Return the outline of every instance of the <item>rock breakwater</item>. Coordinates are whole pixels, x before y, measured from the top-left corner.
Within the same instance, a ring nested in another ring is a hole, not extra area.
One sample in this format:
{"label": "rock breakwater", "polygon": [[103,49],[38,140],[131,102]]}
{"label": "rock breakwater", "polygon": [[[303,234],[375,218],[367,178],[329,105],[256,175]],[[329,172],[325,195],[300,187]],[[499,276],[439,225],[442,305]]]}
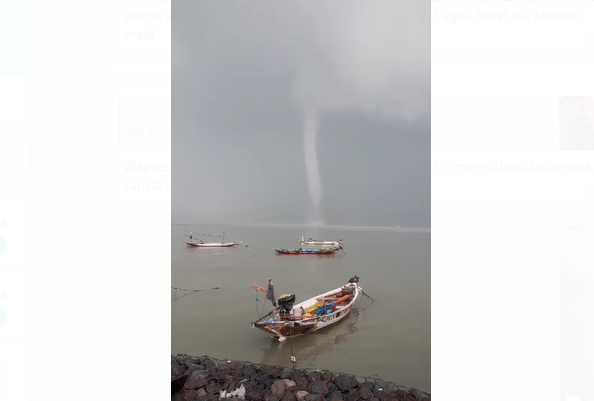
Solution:
{"label": "rock breakwater", "polygon": [[194,401],[228,399],[232,398],[250,400],[277,401],[338,401],[343,400],[354,401],[358,400],[377,401],[430,401],[431,395],[414,388],[408,388],[375,378],[364,378],[352,375],[324,370],[298,369],[282,366],[264,365],[248,362],[229,360],[222,360],[206,356],[197,357],[183,354],[173,356],[171,361],[172,393],[177,392],[171,399],[178,401]]}

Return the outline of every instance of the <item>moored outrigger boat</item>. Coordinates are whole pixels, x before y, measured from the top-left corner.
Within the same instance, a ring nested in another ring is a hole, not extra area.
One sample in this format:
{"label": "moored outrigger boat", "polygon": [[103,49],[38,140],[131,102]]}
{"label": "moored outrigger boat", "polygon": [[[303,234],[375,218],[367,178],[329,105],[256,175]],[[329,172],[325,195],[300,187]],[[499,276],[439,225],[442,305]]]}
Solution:
{"label": "moored outrigger boat", "polygon": [[329,246],[336,247],[340,246],[341,242],[343,241],[342,239],[335,241],[323,241],[311,238],[311,237],[307,240],[306,241],[303,235],[300,242],[301,245],[323,246]]}
{"label": "moored outrigger boat", "polygon": [[342,246],[334,246],[336,247],[312,248],[272,248],[279,254],[288,254],[292,255],[305,254],[335,254],[338,250],[343,249]]}
{"label": "moored outrigger boat", "polygon": [[223,235],[218,235],[198,234],[201,235],[216,237],[222,237],[221,242],[206,242],[200,239],[194,241],[193,235],[194,235],[191,231],[189,235],[185,234],[184,235],[190,238],[190,241],[186,241],[187,246],[192,247],[214,248],[229,247],[235,247],[241,244],[244,241],[236,242],[229,242],[225,243],[224,240],[225,234],[223,231]]}
{"label": "moored outrigger boat", "polygon": [[239,245],[243,242],[220,243],[207,243],[203,241],[200,240],[199,242],[186,241],[186,244],[191,247],[198,247],[213,248],[230,247],[234,247]]}
{"label": "moored outrigger boat", "polygon": [[[276,312],[271,312],[251,324],[253,328],[257,328],[272,335],[272,339],[282,342],[289,338],[306,335],[338,322],[348,315],[363,290],[358,286],[360,277],[354,275],[346,285],[334,289],[294,305],[295,299],[295,294],[284,294],[279,297]],[[256,290],[266,292],[262,287],[252,286]]]}

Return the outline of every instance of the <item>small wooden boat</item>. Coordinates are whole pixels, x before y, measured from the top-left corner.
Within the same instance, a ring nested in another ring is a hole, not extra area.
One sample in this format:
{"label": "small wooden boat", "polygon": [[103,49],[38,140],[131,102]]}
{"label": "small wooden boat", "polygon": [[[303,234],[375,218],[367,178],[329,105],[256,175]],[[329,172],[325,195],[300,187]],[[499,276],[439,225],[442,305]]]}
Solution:
{"label": "small wooden boat", "polygon": [[243,242],[218,243],[209,243],[202,241],[194,242],[196,241],[186,241],[186,245],[193,247],[215,248],[228,247],[234,247],[239,245]]}
{"label": "small wooden boat", "polygon": [[279,254],[288,254],[292,255],[305,254],[332,254],[336,253],[339,249],[343,249],[340,245],[335,247],[317,248],[272,248]]}
{"label": "small wooden boat", "polygon": [[[298,339],[298,350],[297,355],[302,363],[309,360],[315,363],[316,359],[320,357],[321,354],[332,353],[343,345],[353,333],[357,332],[357,326],[360,319],[361,313],[356,303],[349,314],[338,324],[328,328],[316,335],[303,336]],[[262,359],[260,363],[265,364],[275,364],[279,359],[283,359],[287,350],[282,347],[278,347],[278,344],[272,344],[263,351]]]}
{"label": "small wooden boat", "polygon": [[[252,323],[252,327],[272,334],[272,339],[282,342],[289,338],[306,335],[338,322],[348,315],[362,291],[358,284],[360,278],[354,275],[346,285],[334,289],[327,292],[294,305],[295,299],[295,294],[283,294],[278,299],[278,306],[275,313],[271,312]],[[252,284],[255,291],[266,292],[264,288]]]}
{"label": "small wooden boat", "polygon": [[186,244],[190,247],[216,248],[222,248],[235,247],[241,244],[244,241],[236,242],[230,242],[224,243],[225,232],[223,235],[219,235],[199,234],[197,235],[201,235],[213,237],[222,237],[221,242],[206,242],[200,239],[195,241],[193,237],[194,235],[191,231],[189,235],[185,234],[185,236],[190,238],[190,241],[186,241]]}
{"label": "small wooden boat", "polygon": [[340,246],[340,243],[344,240],[330,241],[325,241],[317,240],[310,237],[308,240],[304,240],[304,236],[302,236],[300,243],[302,245],[323,246]]}

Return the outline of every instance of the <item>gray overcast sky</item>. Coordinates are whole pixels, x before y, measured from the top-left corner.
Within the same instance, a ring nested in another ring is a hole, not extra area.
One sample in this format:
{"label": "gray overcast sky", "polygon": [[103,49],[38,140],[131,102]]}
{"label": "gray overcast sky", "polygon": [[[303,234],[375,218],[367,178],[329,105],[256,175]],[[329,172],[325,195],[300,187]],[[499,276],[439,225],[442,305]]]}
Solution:
{"label": "gray overcast sky", "polygon": [[397,226],[430,227],[430,2],[423,0],[242,1],[178,0],[172,3],[172,212],[173,222],[275,223],[302,224],[317,220],[332,225]]}

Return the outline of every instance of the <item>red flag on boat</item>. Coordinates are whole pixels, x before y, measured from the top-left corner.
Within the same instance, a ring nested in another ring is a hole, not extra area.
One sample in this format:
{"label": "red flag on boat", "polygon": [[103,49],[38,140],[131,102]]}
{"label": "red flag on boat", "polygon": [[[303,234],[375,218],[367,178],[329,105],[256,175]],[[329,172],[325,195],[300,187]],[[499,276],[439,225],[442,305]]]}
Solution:
{"label": "red flag on boat", "polygon": [[263,293],[267,293],[267,290],[260,286],[256,285],[250,285],[252,286],[250,287],[256,291],[262,292]]}

